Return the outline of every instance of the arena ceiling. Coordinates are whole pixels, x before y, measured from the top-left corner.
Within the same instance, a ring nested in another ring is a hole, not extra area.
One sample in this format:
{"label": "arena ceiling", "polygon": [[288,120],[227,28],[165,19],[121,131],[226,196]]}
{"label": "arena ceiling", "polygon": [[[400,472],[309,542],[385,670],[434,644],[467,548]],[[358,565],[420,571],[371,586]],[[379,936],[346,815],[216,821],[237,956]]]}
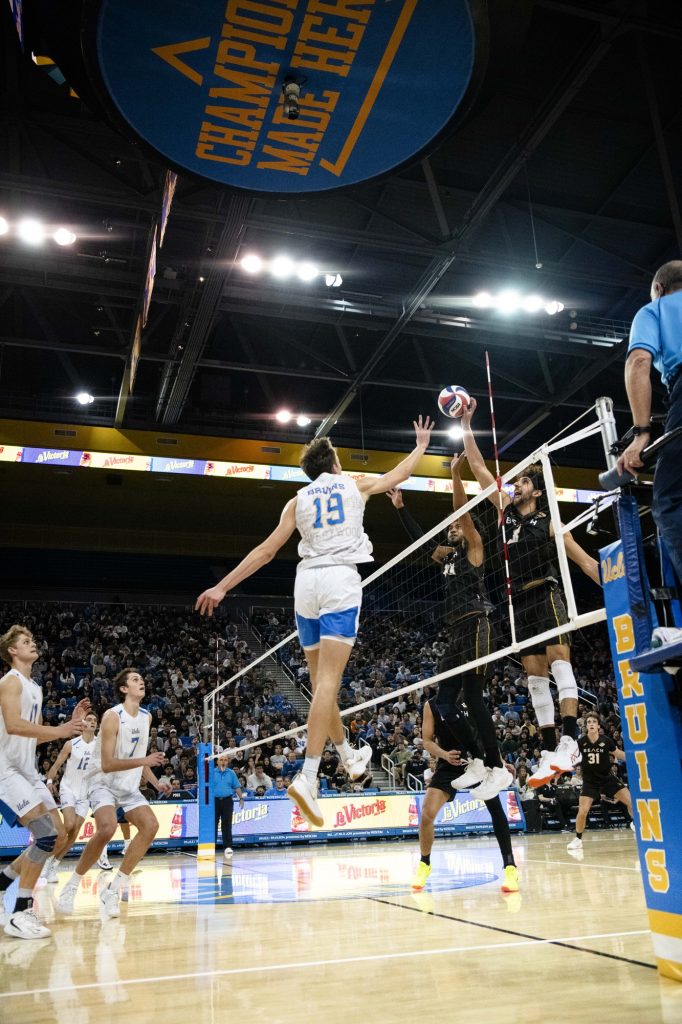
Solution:
{"label": "arena ceiling", "polygon": [[[614,397],[623,430],[628,422],[623,384],[623,353],[631,316],[647,299],[651,273],[682,250],[682,221],[677,203],[682,155],[680,124],[682,9],[678,2],[500,1],[488,4],[491,28],[490,62],[477,100],[455,132],[426,158],[388,177],[320,197],[279,199],[247,196],[181,174],[157,270],[155,288],[134,388],[128,395],[123,380],[146,271],[152,226],[158,218],[165,168],[90,111],[51,70],[21,58],[6,3],[2,10],[4,60],[0,140],[0,215],[72,224],[79,237],[73,248],[30,248],[0,237],[0,408],[4,417],[85,422],[292,441],[328,429],[339,444],[377,448],[406,448],[412,416],[435,411],[435,396],[444,384],[461,383],[479,397],[485,396],[484,351],[490,351],[500,444],[505,458],[515,460],[565,426],[602,394]],[[235,262],[248,252],[306,257],[341,274],[343,285],[279,283],[267,276],[248,277]],[[463,304],[462,297],[509,287],[562,300],[566,309],[557,315],[503,317]],[[312,418],[308,432],[275,423],[273,413],[282,405]],[[81,410],[72,399],[81,388],[93,393],[96,402]],[[600,463],[599,444],[577,455],[578,461]]]}

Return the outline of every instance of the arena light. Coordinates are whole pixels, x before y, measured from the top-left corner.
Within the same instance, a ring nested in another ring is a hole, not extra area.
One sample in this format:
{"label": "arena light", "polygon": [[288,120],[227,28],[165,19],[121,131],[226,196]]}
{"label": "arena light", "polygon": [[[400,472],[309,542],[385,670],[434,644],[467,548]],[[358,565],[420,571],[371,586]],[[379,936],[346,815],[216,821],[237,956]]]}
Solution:
{"label": "arena light", "polygon": [[448,430],[447,435],[450,440],[454,442],[461,442],[463,435],[462,425],[455,425]]}
{"label": "arena light", "polygon": [[555,300],[552,300],[544,305],[545,312],[549,315],[555,315],[560,312],[564,309],[564,305],[562,303]]}
{"label": "arena light", "polygon": [[537,312],[544,307],[544,300],[539,296],[535,295],[531,295],[524,298],[522,302],[522,307],[524,311],[531,313]]}
{"label": "arena light", "polygon": [[277,412],[275,416],[276,420],[280,423],[285,424],[289,423],[292,418],[292,414],[288,409],[282,409]]}
{"label": "arena light", "polygon": [[0,216],[0,235],[8,234],[9,229],[9,223],[4,217]]}
{"label": "arena light", "polygon": [[249,254],[242,258],[241,263],[242,269],[248,273],[253,274],[259,273],[263,267],[263,261],[257,254]]}
{"label": "arena light", "polygon": [[474,296],[472,301],[474,306],[478,308],[490,308],[494,302],[492,295],[490,293],[483,291]]}
{"label": "arena light", "polygon": [[44,242],[46,233],[44,225],[35,218],[25,218],[19,222],[17,229],[17,234],[26,243],[32,245],[39,245]]}
{"label": "arena light", "polygon": [[87,392],[81,390],[75,397],[76,402],[82,406],[84,406],[94,403],[94,396]]}
{"label": "arena light", "polygon": [[491,309],[505,315],[509,315],[519,312],[534,314],[543,310],[549,315],[554,315],[564,310],[564,304],[557,300],[548,300],[536,294],[522,295],[515,289],[509,288],[501,291],[495,295],[485,291],[475,294],[471,299],[471,305],[479,309]]}
{"label": "arena light", "polygon": [[325,275],[324,279],[326,287],[340,287],[343,282],[342,276],[338,273],[329,273]]}
{"label": "arena light", "polygon": [[61,246],[66,246],[71,245],[76,242],[77,237],[75,233],[64,227],[59,227],[54,233],[52,237],[57,244]]}
{"label": "arena light", "polygon": [[278,256],[270,263],[270,273],[275,277],[282,280],[289,278],[293,274],[295,267],[294,263],[288,256]]}
{"label": "arena light", "polygon": [[297,417],[296,422],[298,426],[303,428],[309,426],[312,421],[308,416],[302,414]]}
{"label": "arena light", "polygon": [[315,279],[318,274],[318,268],[312,263],[308,261],[303,261],[296,267],[296,273],[300,280],[307,283]]}
{"label": "arena light", "polygon": [[512,289],[505,289],[495,298],[495,308],[501,312],[507,314],[515,313],[520,307],[522,303],[522,299],[518,292]]}

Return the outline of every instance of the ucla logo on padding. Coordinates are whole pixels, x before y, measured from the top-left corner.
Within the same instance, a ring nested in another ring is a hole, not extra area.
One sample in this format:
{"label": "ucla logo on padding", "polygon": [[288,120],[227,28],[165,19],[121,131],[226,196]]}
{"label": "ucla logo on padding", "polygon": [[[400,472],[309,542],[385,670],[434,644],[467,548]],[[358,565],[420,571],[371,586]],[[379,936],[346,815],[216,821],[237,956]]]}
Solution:
{"label": "ucla logo on padding", "polygon": [[[390,171],[428,148],[451,122],[469,88],[477,54],[472,10],[480,0],[226,0],[183,0],[169,4],[163,0],[102,0],[96,12],[93,47],[85,46],[86,61],[103,88],[105,101],[134,132],[172,164],[222,184],[263,192],[290,193],[324,191],[356,183]],[[283,88],[293,82],[299,117],[290,120]]]}

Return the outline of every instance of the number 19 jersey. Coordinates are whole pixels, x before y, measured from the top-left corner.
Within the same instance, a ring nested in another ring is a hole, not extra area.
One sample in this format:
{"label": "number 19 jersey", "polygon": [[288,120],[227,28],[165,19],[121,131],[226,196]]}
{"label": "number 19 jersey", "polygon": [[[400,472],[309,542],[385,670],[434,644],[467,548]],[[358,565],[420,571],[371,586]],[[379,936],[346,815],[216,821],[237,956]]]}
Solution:
{"label": "number 19 jersey", "polygon": [[343,475],[324,472],[297,494],[296,513],[296,525],[301,537],[298,550],[301,559],[298,570],[338,565],[352,565],[373,560],[371,543],[364,530],[363,524],[365,501],[354,480]]}

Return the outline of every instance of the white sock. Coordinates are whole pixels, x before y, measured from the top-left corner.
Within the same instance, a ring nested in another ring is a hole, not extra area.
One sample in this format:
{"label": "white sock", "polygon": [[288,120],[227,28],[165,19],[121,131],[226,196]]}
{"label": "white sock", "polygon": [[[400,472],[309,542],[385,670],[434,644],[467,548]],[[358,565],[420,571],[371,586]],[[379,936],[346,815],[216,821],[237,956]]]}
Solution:
{"label": "white sock", "polygon": [[78,889],[80,885],[83,876],[79,875],[75,870],[66,884],[66,887],[69,888]]}
{"label": "white sock", "polygon": [[302,771],[304,778],[308,781],[310,785],[314,787],[317,782],[317,778],[321,757],[315,757],[307,756],[305,759]]}
{"label": "white sock", "polygon": [[112,892],[118,892],[120,888],[127,889],[130,881],[130,876],[118,871],[115,875],[111,883],[110,888]]}
{"label": "white sock", "polygon": [[132,840],[128,839],[129,840],[124,840],[123,845],[123,855],[126,852]]}
{"label": "white sock", "polygon": [[354,756],[354,751],[347,740],[345,738],[341,744],[335,744],[338,753],[343,764]]}

